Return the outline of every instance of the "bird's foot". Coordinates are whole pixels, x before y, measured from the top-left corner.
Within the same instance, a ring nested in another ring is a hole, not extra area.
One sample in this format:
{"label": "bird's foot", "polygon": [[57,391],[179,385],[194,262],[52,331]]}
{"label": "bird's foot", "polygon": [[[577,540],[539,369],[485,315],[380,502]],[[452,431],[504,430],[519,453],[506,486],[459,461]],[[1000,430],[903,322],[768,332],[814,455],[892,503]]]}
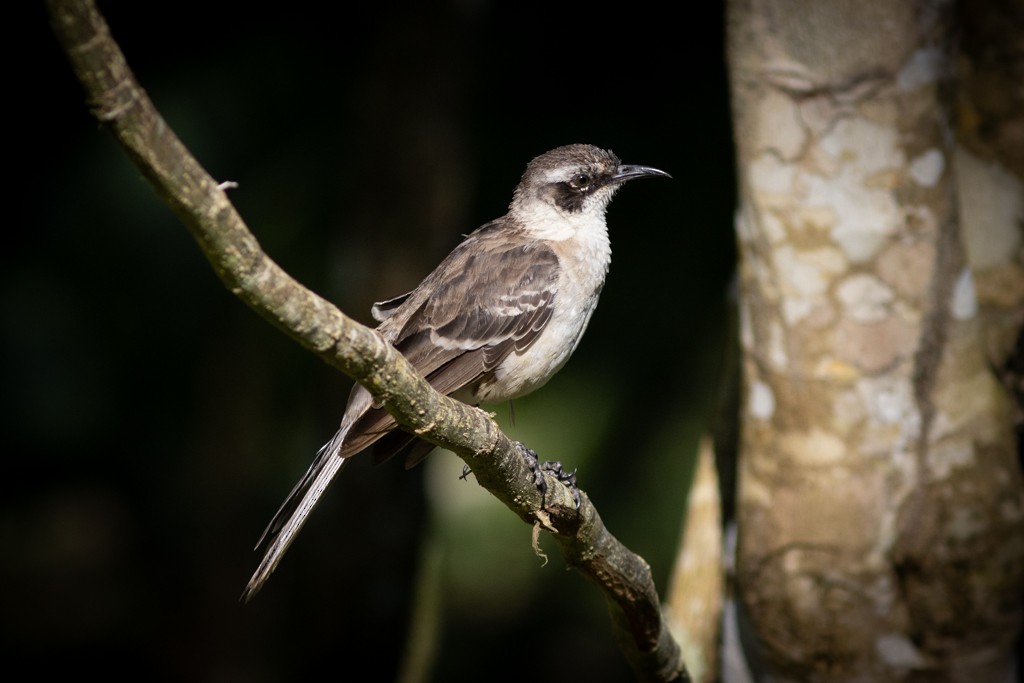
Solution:
{"label": "bird's foot", "polygon": [[546,506],[546,499],[547,485],[544,473],[550,472],[571,491],[577,510],[581,504],[581,499],[576,478],[576,468],[570,472],[564,469],[561,463],[556,461],[539,462],[537,453],[520,442],[516,443],[534,476],[534,482],[542,495],[542,506]]}

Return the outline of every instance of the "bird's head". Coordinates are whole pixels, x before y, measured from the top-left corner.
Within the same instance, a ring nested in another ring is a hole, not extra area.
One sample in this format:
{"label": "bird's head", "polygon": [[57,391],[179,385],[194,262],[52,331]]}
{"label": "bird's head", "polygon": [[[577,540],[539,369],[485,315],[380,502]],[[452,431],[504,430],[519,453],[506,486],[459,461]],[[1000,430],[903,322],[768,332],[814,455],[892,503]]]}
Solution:
{"label": "bird's head", "polygon": [[622,184],[631,179],[650,176],[672,177],[667,173],[653,167],[623,164],[615,154],[592,145],[575,144],[556,148],[537,157],[529,163],[516,190],[510,208],[523,214],[533,213],[542,205],[568,215],[590,215],[601,217],[614,194]]}

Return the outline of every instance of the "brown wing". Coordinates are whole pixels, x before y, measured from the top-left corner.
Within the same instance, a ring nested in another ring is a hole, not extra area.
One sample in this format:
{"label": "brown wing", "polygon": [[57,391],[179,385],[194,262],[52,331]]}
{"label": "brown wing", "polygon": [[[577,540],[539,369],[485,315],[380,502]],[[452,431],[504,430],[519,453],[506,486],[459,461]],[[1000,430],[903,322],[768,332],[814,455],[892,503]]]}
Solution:
{"label": "brown wing", "polygon": [[[445,262],[453,266],[436,279],[432,294],[410,316],[393,343],[438,390],[446,394],[466,386],[493,369],[513,350],[523,351],[536,339],[550,317],[555,296],[559,265],[556,254],[543,242],[528,242],[521,238],[515,239],[466,240],[460,248]],[[478,370],[472,373],[463,366],[471,360]]]}
{"label": "brown wing", "polygon": [[[471,235],[413,292],[394,310],[378,328],[439,392],[450,394],[485,379],[510,353],[524,351],[534,342],[550,319],[559,271],[558,257],[545,243],[528,240],[519,233],[499,229],[496,224],[489,224]],[[355,454],[396,427],[392,417],[384,410],[366,406],[365,412],[355,418],[345,438],[342,455]]]}

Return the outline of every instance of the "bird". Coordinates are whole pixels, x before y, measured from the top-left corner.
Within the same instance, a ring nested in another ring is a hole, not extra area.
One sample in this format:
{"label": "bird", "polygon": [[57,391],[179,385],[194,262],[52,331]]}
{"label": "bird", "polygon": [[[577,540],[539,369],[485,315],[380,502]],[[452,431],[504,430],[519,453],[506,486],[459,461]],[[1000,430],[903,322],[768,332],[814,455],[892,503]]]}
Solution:
{"label": "bird", "polygon": [[[412,292],[374,304],[370,312],[379,325],[374,329],[408,359],[436,391],[471,405],[511,401],[542,387],[566,362],[577,347],[595,309],[609,269],[611,250],[605,215],[610,201],[625,182],[636,178],[671,175],[651,166],[623,164],[613,152],[588,144],[572,144],[553,149],[530,160],[514,192],[506,214],[470,232]],[[262,588],[334,477],[353,456],[373,446],[375,462],[407,451],[406,467],[415,466],[434,446],[400,429],[393,417],[358,383],[352,389],[338,431],[318,452],[308,471],[294,487],[256,545],[257,550],[267,541],[264,557],[242,593],[246,603]]]}

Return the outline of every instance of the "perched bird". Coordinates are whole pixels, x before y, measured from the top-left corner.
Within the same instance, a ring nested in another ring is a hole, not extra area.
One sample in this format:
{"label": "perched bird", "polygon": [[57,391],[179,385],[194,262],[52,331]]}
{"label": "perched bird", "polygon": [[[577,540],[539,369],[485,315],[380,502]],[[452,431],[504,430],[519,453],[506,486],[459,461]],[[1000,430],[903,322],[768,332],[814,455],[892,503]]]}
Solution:
{"label": "perched bird", "polygon": [[[596,306],[609,267],[611,250],[605,219],[607,205],[624,181],[647,176],[669,176],[663,171],[645,166],[622,164],[615,154],[590,145],[578,144],[559,147],[531,160],[514,192],[507,214],[473,231],[412,292],[374,305],[372,312],[382,337],[396,347],[437,391],[472,405],[501,402],[521,397],[546,383],[575,350]],[[244,591],[242,599],[250,599],[269,577],[332,479],[351,457],[373,445],[377,460],[389,457],[418,440],[400,429],[391,415],[373,401],[371,394],[358,383],[352,390],[339,430],[320,450],[309,470],[293,489],[260,540],[272,539],[263,559]],[[408,455],[407,466],[415,465],[434,447],[419,440]]]}

